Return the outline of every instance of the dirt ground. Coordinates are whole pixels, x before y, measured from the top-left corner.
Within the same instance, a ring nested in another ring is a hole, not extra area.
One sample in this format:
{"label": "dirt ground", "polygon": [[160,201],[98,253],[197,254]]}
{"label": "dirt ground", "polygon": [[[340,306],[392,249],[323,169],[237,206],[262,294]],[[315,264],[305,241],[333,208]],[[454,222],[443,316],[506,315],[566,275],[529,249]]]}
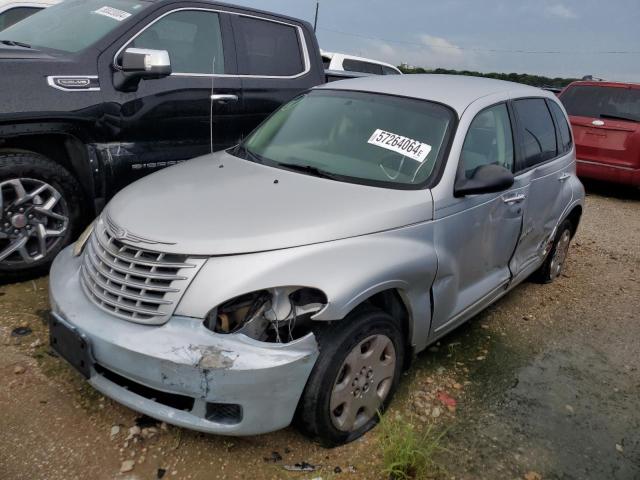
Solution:
{"label": "dirt ground", "polygon": [[[387,415],[412,422],[419,429],[429,425],[443,432],[435,477],[457,479],[640,479],[640,193],[591,185],[581,228],[572,246],[565,275],[552,285],[526,283],[420,356],[405,376],[398,396]],[[152,479],[161,478],[206,479],[324,478],[367,479],[384,478],[377,429],[350,445],[330,450],[320,448],[291,428],[268,435],[245,438],[225,438],[200,434],[178,428],[147,424],[148,420],[96,393],[65,363],[51,354],[47,344],[47,278],[0,288],[0,479]],[[312,473],[290,473],[283,467],[304,461],[318,467]],[[144,435],[125,440],[136,421],[146,428]],[[119,473],[124,460],[135,460],[132,471]],[[11,335],[16,327],[29,327],[32,332],[24,336]]]}

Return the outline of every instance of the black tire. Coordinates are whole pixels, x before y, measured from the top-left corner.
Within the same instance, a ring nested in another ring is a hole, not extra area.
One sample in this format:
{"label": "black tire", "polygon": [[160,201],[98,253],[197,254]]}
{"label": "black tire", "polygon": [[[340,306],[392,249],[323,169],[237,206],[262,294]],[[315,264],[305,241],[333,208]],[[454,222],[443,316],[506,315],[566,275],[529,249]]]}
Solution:
{"label": "black tire", "polygon": [[[10,152],[0,152],[0,185],[10,180],[19,179],[25,179],[43,182],[54,188],[62,197],[61,201],[68,213],[68,224],[63,234],[55,240],[51,249],[41,258],[31,263],[21,262],[17,260],[10,260],[0,261],[0,284],[25,280],[46,274],[52,261],[59,252],[76,238],[82,225],[84,214],[84,198],[80,186],[74,176],[62,166],[38,154],[25,151],[12,151]],[[4,228],[11,220],[5,217],[5,209],[0,211],[1,218],[0,229]]]}
{"label": "black tire", "polygon": [[379,409],[381,413],[387,408],[399,384],[405,355],[405,341],[400,328],[391,316],[379,309],[367,307],[356,311],[341,321],[321,326],[314,330],[319,345],[320,353],[301,398],[296,415],[296,424],[302,432],[318,441],[324,446],[330,448],[350,442],[360,437],[376,425],[380,417],[376,414],[363,425],[352,431],[342,431],[335,427],[331,419],[330,402],[333,386],[341,372],[344,361],[352,350],[369,337],[373,335],[384,335],[390,339],[395,349],[395,367],[392,382],[385,399]]}
{"label": "black tire", "polygon": [[558,229],[552,246],[544,262],[541,266],[531,277],[532,280],[538,283],[546,284],[554,281],[562,272],[566,257],[566,251],[559,270],[555,266],[554,261],[558,253],[558,249],[562,242],[563,237],[568,238],[569,242],[573,236],[574,228],[570,220],[567,219],[562,222]]}

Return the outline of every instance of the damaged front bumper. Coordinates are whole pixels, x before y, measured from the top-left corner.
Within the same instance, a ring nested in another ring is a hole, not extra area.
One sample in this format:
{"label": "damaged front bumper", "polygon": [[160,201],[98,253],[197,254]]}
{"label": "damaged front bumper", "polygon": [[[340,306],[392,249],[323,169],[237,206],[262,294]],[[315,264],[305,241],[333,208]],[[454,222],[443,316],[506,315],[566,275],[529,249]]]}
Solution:
{"label": "damaged front bumper", "polygon": [[[132,409],[168,423],[204,432],[228,435],[253,435],[277,430],[290,424],[299,399],[318,355],[318,348],[313,334],[285,344],[259,342],[243,335],[214,333],[205,328],[199,319],[175,316],[161,326],[142,325],[117,318],[99,309],[87,299],[82,290],[79,279],[81,260],[73,255],[70,246],[56,258],[50,273],[50,299],[52,307],[52,322],[65,331],[74,332],[87,346],[85,373],[90,384],[105,395]],[[70,342],[64,348],[84,348]],[[73,351],[64,356],[69,358],[78,353]]]}

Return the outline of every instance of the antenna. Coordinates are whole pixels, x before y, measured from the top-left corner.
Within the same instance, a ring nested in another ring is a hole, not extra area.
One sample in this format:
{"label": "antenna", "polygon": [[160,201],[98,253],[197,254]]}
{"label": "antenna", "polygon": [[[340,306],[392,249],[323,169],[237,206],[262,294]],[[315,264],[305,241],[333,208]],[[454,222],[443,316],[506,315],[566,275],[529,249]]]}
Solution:
{"label": "antenna", "polygon": [[216,59],[214,55],[212,66],[211,86],[210,97],[210,153],[213,153],[214,149],[214,137],[213,133],[214,121],[213,119],[214,115],[214,106],[215,102],[213,98],[215,93],[214,88],[215,66]]}
{"label": "antenna", "polygon": [[316,2],[316,7],[314,25],[314,32],[316,32],[318,20],[319,10],[319,2],[320,1]]}

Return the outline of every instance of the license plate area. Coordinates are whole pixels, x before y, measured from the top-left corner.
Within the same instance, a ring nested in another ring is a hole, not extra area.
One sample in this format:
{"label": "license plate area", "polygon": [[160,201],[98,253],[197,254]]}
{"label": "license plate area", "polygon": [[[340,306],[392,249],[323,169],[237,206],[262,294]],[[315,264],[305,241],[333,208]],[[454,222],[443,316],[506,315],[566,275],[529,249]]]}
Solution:
{"label": "license plate area", "polygon": [[52,315],[49,320],[50,336],[50,345],[56,352],[68,362],[86,378],[89,379],[91,372],[90,370],[92,363],[90,351],[90,346],[87,340],[74,329],[69,327]]}

